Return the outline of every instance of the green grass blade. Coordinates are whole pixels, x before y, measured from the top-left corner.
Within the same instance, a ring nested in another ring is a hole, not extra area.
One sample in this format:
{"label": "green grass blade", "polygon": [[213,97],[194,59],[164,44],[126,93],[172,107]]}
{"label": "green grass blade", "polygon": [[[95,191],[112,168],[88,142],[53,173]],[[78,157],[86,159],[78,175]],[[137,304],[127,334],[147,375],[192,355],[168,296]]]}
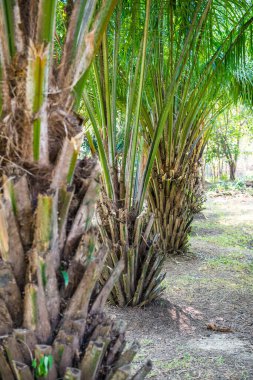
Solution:
{"label": "green grass blade", "polygon": [[146,10],[145,25],[144,30],[142,51],[141,64],[139,85],[138,92],[137,100],[136,109],[134,120],[133,130],[131,138],[130,150],[129,155],[130,163],[128,171],[129,175],[129,179],[127,181],[128,192],[129,202],[130,207],[134,188],[134,177],[136,160],[138,132],[139,132],[139,123],[140,119],[141,105],[143,90],[146,59],[147,44],[149,23],[150,11],[151,4],[150,0],[147,0],[146,5]]}
{"label": "green grass blade", "polygon": [[113,199],[113,195],[114,195],[112,182],[111,178],[110,171],[103,143],[98,126],[96,121],[95,114],[85,91],[84,90],[83,98],[85,105],[91,121],[95,136],[97,140],[99,156],[102,168],[102,173],[104,177],[107,193],[110,198]]}

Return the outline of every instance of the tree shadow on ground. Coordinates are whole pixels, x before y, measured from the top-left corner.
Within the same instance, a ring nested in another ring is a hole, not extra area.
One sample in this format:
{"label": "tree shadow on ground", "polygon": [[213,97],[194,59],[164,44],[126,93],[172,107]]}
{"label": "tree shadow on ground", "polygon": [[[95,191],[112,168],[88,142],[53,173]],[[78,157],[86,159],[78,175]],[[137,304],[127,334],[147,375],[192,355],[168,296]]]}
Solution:
{"label": "tree shadow on ground", "polygon": [[116,318],[124,318],[128,325],[129,330],[133,330],[137,329],[141,335],[141,332],[145,333],[150,330],[159,335],[166,334],[193,334],[197,331],[202,328],[204,324],[203,320],[205,319],[204,315],[197,309],[191,306],[182,307],[171,302],[164,298],[160,298],[148,306],[141,308],[133,308],[121,309],[113,307],[110,307],[110,313],[114,314]]}

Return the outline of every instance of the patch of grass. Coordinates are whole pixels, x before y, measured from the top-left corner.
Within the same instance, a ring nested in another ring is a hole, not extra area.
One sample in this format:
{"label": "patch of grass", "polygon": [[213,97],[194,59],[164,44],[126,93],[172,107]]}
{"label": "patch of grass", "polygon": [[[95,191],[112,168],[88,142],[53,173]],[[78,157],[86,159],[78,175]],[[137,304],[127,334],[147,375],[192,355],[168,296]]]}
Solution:
{"label": "patch of grass", "polygon": [[242,272],[240,271],[245,271],[252,272],[253,274],[253,263],[249,263],[227,256],[218,256],[220,257],[213,258],[206,261],[206,265],[211,268],[215,269],[219,269],[237,271]]}
{"label": "patch of grass", "polygon": [[204,220],[196,220],[193,224],[192,232],[190,238],[200,239],[208,242],[213,244],[217,246],[228,247],[235,247],[252,248],[253,244],[252,239],[252,227],[251,223],[243,223],[238,226],[235,219],[234,224],[224,222],[224,218],[223,213],[216,216],[216,220],[208,219]]}
{"label": "patch of grass", "polygon": [[[251,249],[253,247],[252,230],[252,222],[251,218],[249,221],[245,220],[244,219],[243,224],[240,219],[240,211],[238,215],[232,215],[228,219],[228,209],[226,212],[214,213],[212,211],[212,219],[208,218],[204,220],[200,220],[196,219],[193,224],[191,233],[190,238],[197,238],[215,244],[216,246],[229,247],[240,247],[247,248]],[[214,214],[215,218],[213,219]]]}
{"label": "patch of grass", "polygon": [[250,380],[251,378],[251,374],[247,371],[243,371],[241,375],[241,380]]}
{"label": "patch of grass", "polygon": [[179,358],[172,359],[167,361],[163,360],[155,360],[154,363],[154,368],[148,376],[147,378],[157,378],[157,377],[160,372],[167,373],[173,370],[182,369],[187,369],[191,367],[192,356],[188,353],[185,353],[184,355]]}
{"label": "patch of grass", "polygon": [[195,220],[192,226],[192,230],[191,234],[196,234],[197,236],[201,236],[202,234],[206,234],[210,235],[211,232],[213,232],[215,236],[215,234],[219,234],[225,232],[225,228],[222,226],[216,221],[215,221],[208,219],[203,220]]}
{"label": "patch of grass", "polygon": [[169,279],[165,279],[163,284],[166,288],[166,295],[173,297],[177,297],[180,295],[188,302],[192,302],[196,298],[196,294],[198,294],[198,289],[204,290],[205,289],[207,293],[211,291],[212,292],[219,292],[222,288],[223,291],[228,293],[233,292],[240,293],[242,292],[253,293],[253,265],[249,264],[247,268],[247,272],[244,270],[233,271],[234,275],[230,278],[224,278],[223,275],[226,269],[230,270],[232,273],[231,267],[226,268],[226,265],[218,263],[216,268],[220,270],[215,277],[213,273],[214,268],[207,265],[200,268],[199,267],[200,271],[212,273],[212,276],[209,275],[205,277],[181,276],[175,278]]}
{"label": "patch of grass", "polygon": [[[171,373],[177,373],[177,371],[184,372],[183,379],[186,380],[196,379],[195,375],[193,375],[192,370],[194,373],[194,368],[202,368],[206,366],[207,362],[211,365],[214,361],[210,358],[199,356],[185,352],[179,357],[167,361],[163,360],[154,360],[154,368],[148,376],[147,378],[155,379],[159,379],[159,374],[163,374],[163,375]],[[215,366],[222,366],[225,361],[224,357],[220,356],[220,357],[215,358]]]}
{"label": "patch of grass", "polygon": [[170,370],[174,370],[180,368],[182,369],[189,368],[192,360],[192,356],[188,353],[185,353],[182,357],[173,359],[171,361],[160,364],[160,368],[163,370],[169,371]]}
{"label": "patch of grass", "polygon": [[237,247],[250,248],[251,241],[252,239],[252,235],[249,231],[239,232],[237,229],[231,228],[227,226],[226,230],[224,233],[214,234],[213,235],[207,234],[198,235],[197,238],[213,244],[216,246],[227,247]]}
{"label": "patch of grass", "polygon": [[216,358],[216,364],[219,365],[223,365],[225,360],[223,356],[220,356]]}
{"label": "patch of grass", "polygon": [[147,339],[145,338],[140,340],[141,347],[147,347],[151,345],[153,345],[153,343],[154,343],[152,339]]}
{"label": "patch of grass", "polygon": [[165,278],[163,281],[163,286],[167,289],[182,287],[187,287],[190,285],[194,285],[194,283],[200,284],[205,284],[210,282],[210,279],[206,278],[203,278],[197,275],[181,275],[175,279],[174,277],[169,279],[170,278]]}
{"label": "patch of grass", "polygon": [[[140,345],[141,349],[140,350],[135,357],[133,363],[132,362],[133,368],[136,371],[143,362],[144,361],[150,356],[151,359],[151,355],[150,353],[154,344],[154,340],[148,338],[144,338],[139,340]],[[126,348],[126,349],[130,348],[131,345],[129,341]]]}

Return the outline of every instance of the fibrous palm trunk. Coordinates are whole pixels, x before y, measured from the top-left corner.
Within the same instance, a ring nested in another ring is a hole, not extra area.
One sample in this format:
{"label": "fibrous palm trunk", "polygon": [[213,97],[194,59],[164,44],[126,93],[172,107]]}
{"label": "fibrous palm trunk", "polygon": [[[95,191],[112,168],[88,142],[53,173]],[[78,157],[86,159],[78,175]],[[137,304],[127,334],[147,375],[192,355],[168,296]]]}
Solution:
{"label": "fibrous palm trunk", "polygon": [[135,209],[131,212],[123,208],[118,207],[102,193],[99,203],[98,210],[98,217],[102,239],[104,243],[109,247],[109,253],[107,259],[107,265],[102,272],[101,283],[105,284],[108,279],[111,275],[111,271],[116,267],[122,259],[125,263],[124,270],[115,285],[109,299],[111,303],[121,306],[144,306],[160,296],[163,290],[162,282],[166,274],[161,273],[165,257],[161,253],[157,245],[157,240],[158,236],[152,236],[151,232],[153,227],[154,219],[153,215],[147,212],[143,211],[140,215],[136,215]]}
{"label": "fibrous palm trunk", "polygon": [[[104,315],[103,308],[114,283],[118,278],[123,268],[122,261],[118,264],[107,283],[99,289],[97,282],[106,258],[106,249],[97,247],[96,238],[90,227],[96,196],[97,181],[95,163],[83,160],[78,163],[74,183],[76,189],[64,187],[55,192],[52,187],[55,176],[50,177],[51,172],[43,173],[47,178],[33,177],[13,165],[1,168],[5,174],[2,184],[4,190],[1,198],[0,219],[1,229],[0,242],[1,250],[0,273],[0,331],[1,335],[0,372],[2,379],[29,379],[34,377],[53,379],[60,377],[67,379],[89,379],[118,378],[115,372],[123,370],[129,375],[129,362],[121,362],[120,356],[124,347],[124,327],[117,321],[113,322]],[[42,184],[46,185],[43,192],[38,192]]]}
{"label": "fibrous palm trunk", "polygon": [[160,241],[162,252],[169,254],[186,252],[189,248],[188,239],[194,215],[200,211],[202,207],[205,198],[204,195],[201,173],[202,160],[201,159],[202,146],[200,143],[189,160],[183,166],[171,165],[172,169],[168,171],[159,169],[159,175],[156,167],[154,168],[150,185],[148,202],[151,209],[155,216],[155,230],[160,236]]}

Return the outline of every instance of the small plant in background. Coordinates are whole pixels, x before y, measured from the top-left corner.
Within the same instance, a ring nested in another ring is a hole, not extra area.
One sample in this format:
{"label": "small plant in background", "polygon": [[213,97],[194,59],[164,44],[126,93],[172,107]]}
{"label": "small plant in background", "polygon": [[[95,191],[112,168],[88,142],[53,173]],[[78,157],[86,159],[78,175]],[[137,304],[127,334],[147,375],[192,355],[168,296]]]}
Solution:
{"label": "small plant in background", "polygon": [[249,194],[250,194],[252,190],[252,186],[248,186],[249,181],[245,179],[238,179],[235,181],[220,181],[215,183],[211,183],[208,188],[208,191],[214,192],[227,192],[227,193],[231,192],[231,194],[235,192],[240,192],[244,193],[245,192]]}

